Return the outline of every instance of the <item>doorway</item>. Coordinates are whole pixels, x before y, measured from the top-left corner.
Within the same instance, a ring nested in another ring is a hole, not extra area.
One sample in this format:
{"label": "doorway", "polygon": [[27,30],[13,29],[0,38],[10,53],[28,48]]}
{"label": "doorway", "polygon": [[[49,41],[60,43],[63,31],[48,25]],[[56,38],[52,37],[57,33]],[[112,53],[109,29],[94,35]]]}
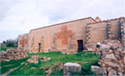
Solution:
{"label": "doorway", "polygon": [[39,47],[38,51],[40,52],[41,48],[41,43],[37,44],[39,45]]}
{"label": "doorway", "polygon": [[77,40],[78,46],[78,52],[82,52],[84,48],[83,47],[83,40]]}

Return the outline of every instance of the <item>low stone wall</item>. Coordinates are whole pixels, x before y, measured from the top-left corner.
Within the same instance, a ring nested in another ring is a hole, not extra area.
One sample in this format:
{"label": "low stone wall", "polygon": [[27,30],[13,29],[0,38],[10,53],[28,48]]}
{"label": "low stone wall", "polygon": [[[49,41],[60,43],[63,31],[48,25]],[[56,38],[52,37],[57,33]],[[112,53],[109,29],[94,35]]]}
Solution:
{"label": "low stone wall", "polygon": [[0,62],[3,61],[5,61],[15,59],[19,59],[28,57],[27,51],[26,51],[22,49],[18,49],[20,48],[16,49],[8,49],[5,51],[1,51],[0,54]]}

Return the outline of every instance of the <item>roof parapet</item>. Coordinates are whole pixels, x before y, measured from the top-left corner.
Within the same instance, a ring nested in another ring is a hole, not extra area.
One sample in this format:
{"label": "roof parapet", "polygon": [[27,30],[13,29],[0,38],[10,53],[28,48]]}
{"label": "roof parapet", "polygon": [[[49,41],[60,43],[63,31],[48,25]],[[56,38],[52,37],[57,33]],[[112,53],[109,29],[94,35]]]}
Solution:
{"label": "roof parapet", "polygon": [[125,19],[125,17],[121,17],[113,19],[112,19],[100,21],[101,22],[90,23],[86,24],[89,25],[99,23],[112,21],[121,19]]}
{"label": "roof parapet", "polygon": [[101,19],[97,16],[95,20],[97,22],[101,22]]}

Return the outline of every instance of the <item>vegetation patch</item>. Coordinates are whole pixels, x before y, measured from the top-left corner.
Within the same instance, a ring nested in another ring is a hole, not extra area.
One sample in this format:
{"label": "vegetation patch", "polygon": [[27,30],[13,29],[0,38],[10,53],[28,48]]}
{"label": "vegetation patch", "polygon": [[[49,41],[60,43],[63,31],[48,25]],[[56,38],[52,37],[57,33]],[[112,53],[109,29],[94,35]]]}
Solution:
{"label": "vegetation patch", "polygon": [[[51,52],[47,53],[37,53],[37,55],[39,55],[39,62],[37,64],[31,63],[24,64],[19,67],[8,75],[46,75],[45,71],[46,71],[52,66],[56,63],[62,62],[60,63],[72,62],[79,63],[82,67],[82,71],[79,73],[77,75],[94,75],[94,74],[91,70],[91,65],[95,64],[96,65],[98,61],[99,55],[91,52],[80,52],[76,54],[70,55],[62,54],[59,52]],[[60,69],[62,70],[55,72],[53,72],[49,75],[62,75],[63,73],[63,69]],[[42,57],[46,57],[44,56],[49,57],[52,59],[46,62],[42,62],[40,59]],[[31,56],[34,54],[28,54]],[[73,74],[71,75],[76,75],[76,74],[77,73]],[[44,67],[44,71],[43,69]]]}
{"label": "vegetation patch", "polygon": [[18,65],[22,65],[20,64],[28,59],[29,58],[22,58],[24,59],[14,60],[13,60],[1,62],[1,66],[0,70],[1,70],[0,74],[2,74],[9,71],[10,69],[20,66]]}

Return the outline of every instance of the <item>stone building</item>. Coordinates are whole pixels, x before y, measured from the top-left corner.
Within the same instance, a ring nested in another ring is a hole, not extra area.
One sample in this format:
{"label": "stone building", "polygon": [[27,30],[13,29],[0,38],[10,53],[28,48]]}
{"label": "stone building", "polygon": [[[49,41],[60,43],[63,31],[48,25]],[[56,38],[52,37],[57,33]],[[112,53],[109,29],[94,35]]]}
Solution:
{"label": "stone building", "polygon": [[33,53],[42,52],[60,51],[82,51],[88,47],[89,43],[95,43],[100,42],[106,39],[117,39],[121,40],[122,43],[125,43],[124,39],[122,38],[125,38],[124,35],[125,32],[122,30],[125,30],[125,17],[118,18],[104,21],[100,21],[102,20],[98,17],[95,19],[88,17],[89,18],[85,18],[72,21],[62,23],[48,26],[39,28],[33,29],[27,34],[19,35],[18,42],[18,47],[26,49]]}

